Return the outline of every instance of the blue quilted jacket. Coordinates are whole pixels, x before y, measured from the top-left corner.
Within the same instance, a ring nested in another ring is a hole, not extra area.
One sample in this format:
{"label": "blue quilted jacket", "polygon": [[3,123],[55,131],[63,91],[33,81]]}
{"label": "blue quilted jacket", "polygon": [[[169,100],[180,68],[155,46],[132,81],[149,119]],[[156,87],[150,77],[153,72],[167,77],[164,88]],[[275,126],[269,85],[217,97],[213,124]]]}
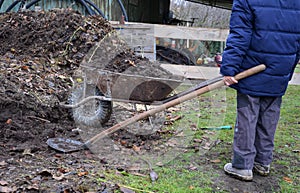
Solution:
{"label": "blue quilted jacket", "polygon": [[223,76],[233,76],[238,73],[259,64],[265,64],[267,67],[265,71],[239,81],[239,83],[231,86],[242,93],[254,96],[282,96],[285,92],[299,58],[300,54],[300,0],[234,0],[230,22],[230,33],[227,39],[226,46],[223,55],[223,59],[220,71]]}

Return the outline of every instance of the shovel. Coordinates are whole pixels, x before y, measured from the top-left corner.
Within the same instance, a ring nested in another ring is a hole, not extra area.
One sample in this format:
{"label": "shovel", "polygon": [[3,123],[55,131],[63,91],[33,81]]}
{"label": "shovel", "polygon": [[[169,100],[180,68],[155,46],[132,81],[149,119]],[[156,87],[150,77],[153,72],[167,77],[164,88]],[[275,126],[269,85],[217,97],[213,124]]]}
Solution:
{"label": "shovel", "polygon": [[[104,138],[104,137],[121,129],[133,123],[150,116],[169,108],[177,105],[188,100],[195,98],[200,95],[224,86],[222,78],[221,80],[200,88],[187,94],[174,99],[158,106],[152,109],[136,115],[105,130],[99,133],[84,143],[75,140],[59,138],[51,138],[47,140],[47,145],[56,150],[64,153],[68,153],[81,150],[86,149],[100,139]],[[237,81],[247,77],[265,70],[266,66],[263,64],[259,65],[244,71],[238,74],[234,77]]]}

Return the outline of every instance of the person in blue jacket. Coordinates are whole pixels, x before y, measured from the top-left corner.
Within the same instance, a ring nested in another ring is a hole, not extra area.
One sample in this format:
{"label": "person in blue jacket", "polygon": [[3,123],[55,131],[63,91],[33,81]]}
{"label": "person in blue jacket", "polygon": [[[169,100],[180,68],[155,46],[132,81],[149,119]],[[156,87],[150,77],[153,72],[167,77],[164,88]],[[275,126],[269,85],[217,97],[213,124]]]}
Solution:
{"label": "person in blue jacket", "polygon": [[[230,21],[230,32],[226,43],[226,47],[223,54],[223,59],[220,70],[225,84],[237,90],[237,116],[234,130],[233,151],[233,157],[231,163],[227,163],[224,167],[225,173],[242,180],[249,181],[253,180],[253,171],[263,176],[267,176],[270,171],[270,165],[272,161],[272,154],[274,146],[274,138],[275,132],[280,115],[281,102],[300,56],[300,22],[295,21],[300,17],[300,0],[234,0],[232,10]],[[238,81],[233,78],[235,74],[260,64],[266,64],[266,70],[254,75]]]}

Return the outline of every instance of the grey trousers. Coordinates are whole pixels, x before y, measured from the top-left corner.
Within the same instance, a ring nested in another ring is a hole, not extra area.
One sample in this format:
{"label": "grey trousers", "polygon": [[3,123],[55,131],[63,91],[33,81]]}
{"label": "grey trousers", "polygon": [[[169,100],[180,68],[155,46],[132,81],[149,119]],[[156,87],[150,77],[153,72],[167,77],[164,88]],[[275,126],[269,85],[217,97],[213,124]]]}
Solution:
{"label": "grey trousers", "polygon": [[268,165],[272,162],[274,145],[274,138],[277,125],[280,115],[280,110],[282,99],[282,97],[256,97],[243,94],[237,92],[237,115],[235,128],[234,132],[233,155],[232,163],[233,167],[241,169],[253,169],[253,163],[257,162],[264,165]]}

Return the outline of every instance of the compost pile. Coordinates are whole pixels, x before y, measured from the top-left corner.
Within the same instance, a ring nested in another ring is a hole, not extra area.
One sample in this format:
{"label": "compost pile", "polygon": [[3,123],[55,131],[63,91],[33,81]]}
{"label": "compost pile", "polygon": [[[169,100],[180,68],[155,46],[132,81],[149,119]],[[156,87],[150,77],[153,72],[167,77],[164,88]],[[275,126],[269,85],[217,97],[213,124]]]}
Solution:
{"label": "compost pile", "polygon": [[[6,144],[9,140],[14,146],[19,144],[14,142],[36,141],[35,147],[39,143],[44,143],[47,138],[55,136],[57,132],[63,132],[61,135],[70,128],[74,128],[73,123],[68,110],[59,107],[59,103],[67,100],[73,83],[72,77],[74,73],[79,67],[81,62],[92,47],[110,33],[114,31],[113,27],[104,19],[99,16],[92,16],[86,17],[75,11],[70,9],[54,9],[56,10],[36,12],[30,11],[15,13],[0,14],[0,40],[1,44],[0,51],[0,127],[5,129],[0,130],[1,143]],[[157,75],[157,71],[150,69],[149,60],[135,55],[128,47],[124,46],[120,52],[110,63],[106,64],[103,68],[116,72],[122,72],[133,66],[139,66],[141,70],[138,73],[146,73],[153,72]],[[145,72],[145,66],[151,70]],[[50,126],[50,130],[46,128]]]}
{"label": "compost pile", "polygon": [[[85,17],[78,12],[69,9],[67,10],[54,10],[47,12],[31,12],[33,11],[14,13],[0,14],[0,39],[1,43],[0,52],[0,69],[1,73],[0,78],[0,130],[1,144],[14,147],[23,145],[30,148],[30,146],[41,147],[47,138],[55,135],[55,132],[66,132],[69,128],[63,128],[64,125],[72,127],[73,125],[68,111],[59,107],[57,102],[67,100],[69,90],[72,85],[72,75],[79,65],[85,55],[93,45],[107,34],[113,30],[110,24],[102,18],[97,16]],[[31,144],[27,144],[23,142],[31,142]]]}

